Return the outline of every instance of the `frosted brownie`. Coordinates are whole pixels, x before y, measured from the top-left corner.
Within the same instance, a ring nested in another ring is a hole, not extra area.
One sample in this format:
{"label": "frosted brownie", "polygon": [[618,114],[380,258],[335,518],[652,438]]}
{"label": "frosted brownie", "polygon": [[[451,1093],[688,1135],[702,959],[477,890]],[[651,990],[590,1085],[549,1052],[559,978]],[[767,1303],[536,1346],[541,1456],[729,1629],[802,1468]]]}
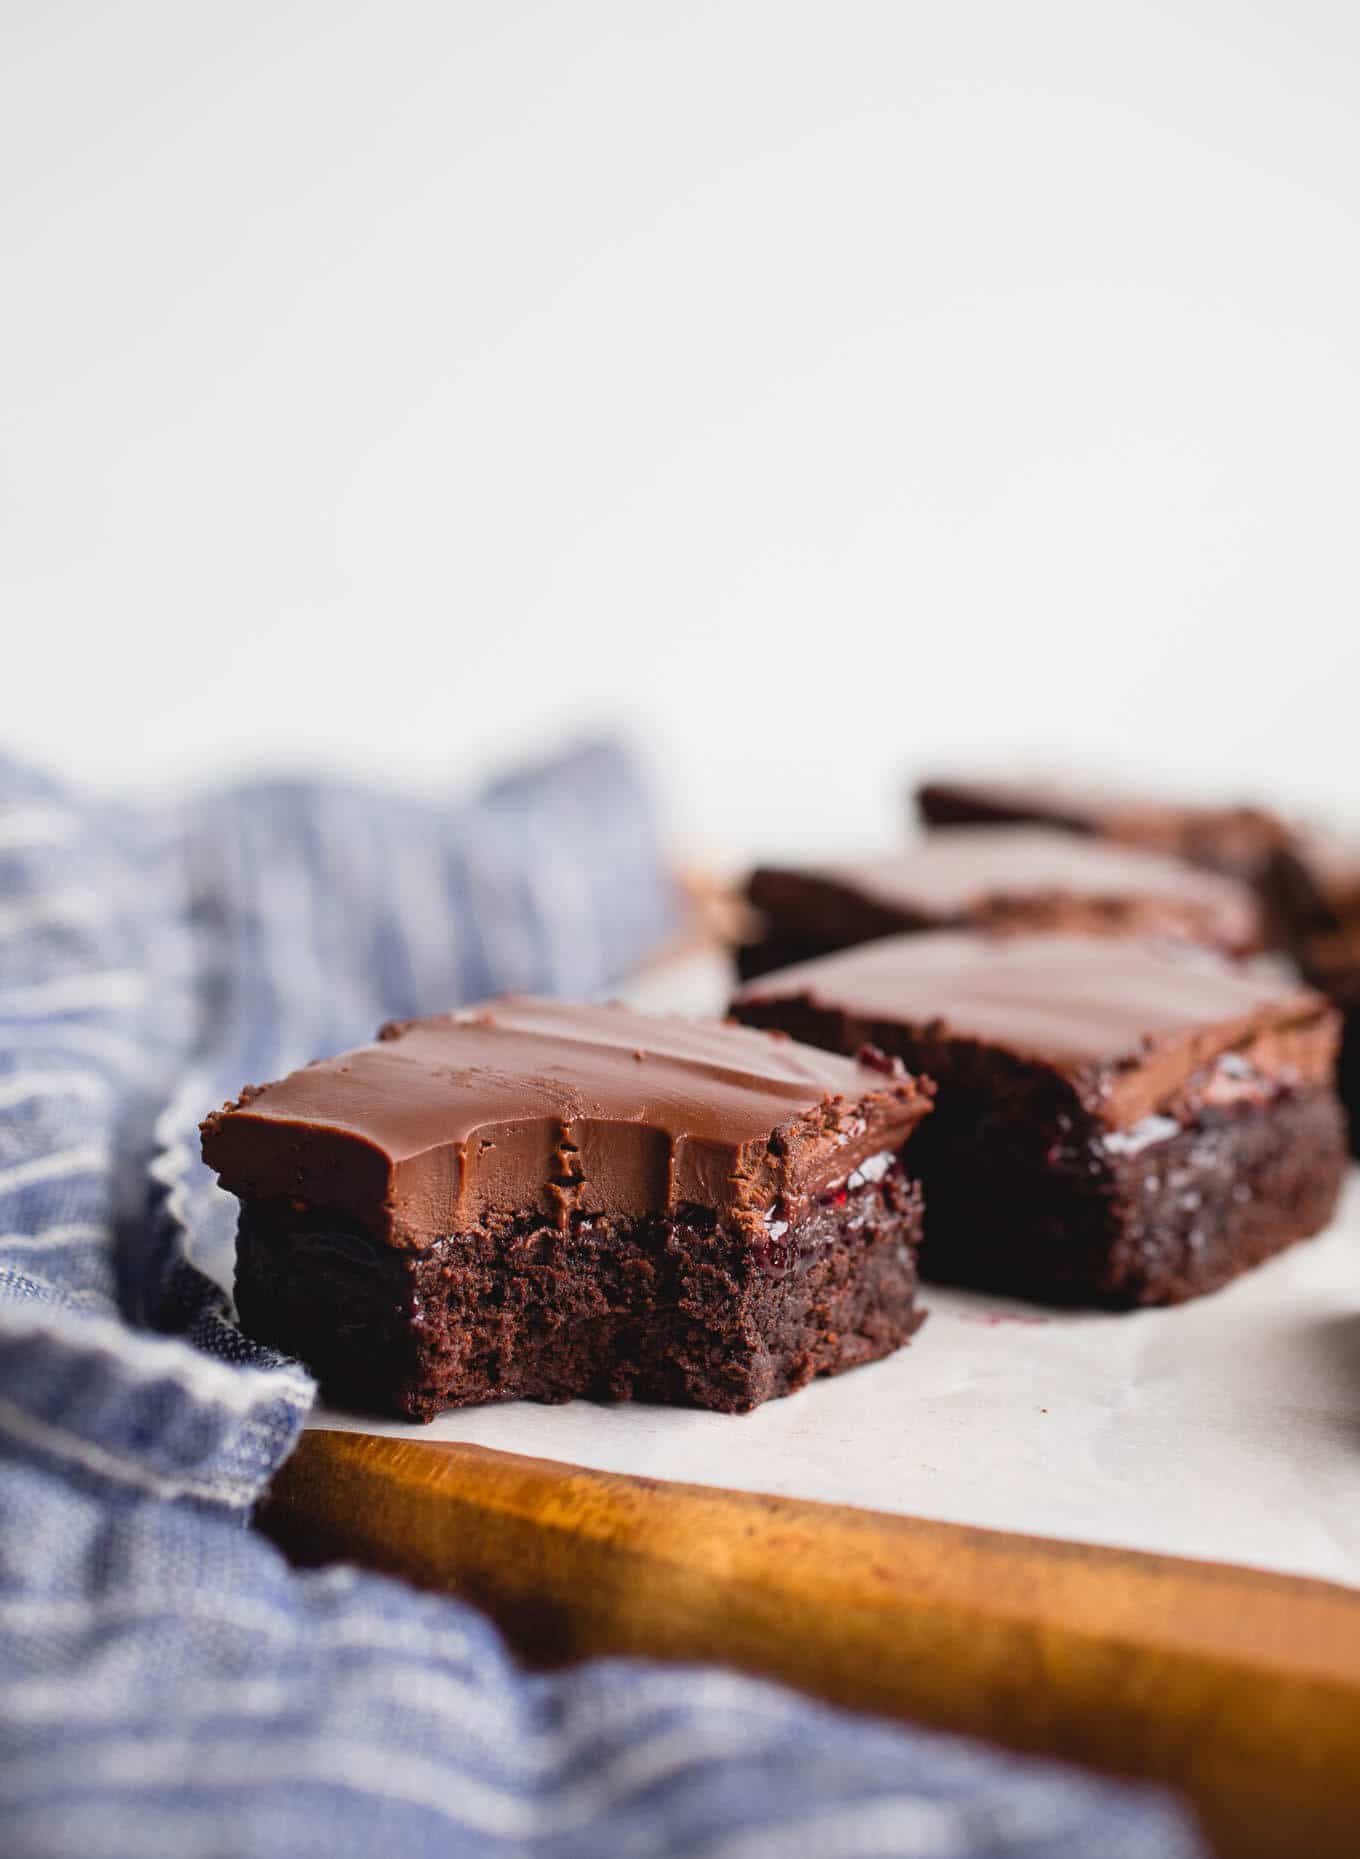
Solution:
{"label": "frosted brownie", "polygon": [[887,935],[922,930],[975,926],[1004,932],[1046,930],[1118,935],[1159,935],[1207,944],[1235,956],[1258,949],[1263,933],[1260,907],[1249,889],[1229,878],[1193,869],[1175,858],[1040,829],[961,829],[934,832],[902,854],[825,866],[757,868],[748,884],[748,896],[763,925],[762,935],[737,953],[744,977]]}
{"label": "frosted brownie", "polygon": [[1047,782],[989,778],[927,781],[915,790],[915,806],[926,825],[945,828],[1031,825],[1159,852],[1250,885],[1259,898],[1270,943],[1295,949],[1302,935],[1334,924],[1328,912],[1338,880],[1360,897],[1360,847],[1335,835],[1288,823],[1277,813],[1259,806],[1165,801],[1072,780]]}
{"label": "frosted brownie", "polygon": [[1347,1165],[1344,1118],[1333,1088],[1339,1017],[1322,997],[1195,950],[1073,935],[996,939],[977,932],[893,937],[763,978],[741,989],[732,1009],[740,1020],[842,1052],[870,1043],[937,1080],[937,1105],[911,1151],[928,1207],[926,1275],[1052,1300],[1128,1305],[1173,1303],[1213,1289],[1328,1222]]}
{"label": "frosted brownie", "polygon": [[241,1203],[235,1296],[244,1329],[307,1362],[334,1400],[426,1420],[444,1408],[501,1399],[635,1398],[738,1411],[897,1349],[919,1325],[916,1264],[923,1208],[901,1148],[930,1107],[930,1088],[876,1055],[871,1065],[730,1025],[648,1017],[623,1009],[509,999],[482,1009],[385,1027],[376,1042],[247,1092],[203,1123],[203,1156]]}
{"label": "frosted brownie", "polygon": [[1289,834],[1283,823],[1267,809],[1249,805],[1220,805],[1170,802],[1082,783],[1009,780],[998,778],[926,781],[914,792],[918,811],[926,824],[938,827],[1039,825],[1073,834],[1105,839],[1172,856],[1255,884]]}

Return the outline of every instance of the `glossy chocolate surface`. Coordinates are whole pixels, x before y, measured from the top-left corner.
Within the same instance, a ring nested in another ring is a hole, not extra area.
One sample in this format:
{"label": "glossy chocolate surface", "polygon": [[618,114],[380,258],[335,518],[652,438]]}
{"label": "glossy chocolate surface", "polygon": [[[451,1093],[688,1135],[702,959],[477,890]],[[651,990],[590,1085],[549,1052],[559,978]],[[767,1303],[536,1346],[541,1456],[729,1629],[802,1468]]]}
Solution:
{"label": "glossy chocolate surface", "polygon": [[834,937],[852,928],[858,940],[912,928],[939,927],[1030,917],[1060,929],[1065,915],[1080,929],[1094,929],[1101,918],[1132,917],[1142,932],[1175,934],[1196,931],[1233,952],[1251,950],[1259,940],[1261,912],[1253,896],[1235,881],[1157,853],[1042,828],[971,826],[936,830],[908,850],[890,857],[802,869],[766,867],[755,872],[749,887],[751,901],[775,927]]}
{"label": "glossy chocolate surface", "polygon": [[917,808],[928,823],[948,827],[964,824],[1034,824],[1113,840],[1207,863],[1210,867],[1244,872],[1260,868],[1263,858],[1287,841],[1287,830],[1277,816],[1258,806],[1174,802],[1077,781],[991,780],[933,780],[916,789]]}
{"label": "glossy chocolate surface", "polygon": [[665,1214],[690,1205],[758,1220],[778,1201],[814,1194],[848,1178],[866,1159],[897,1147],[929,1107],[928,1087],[771,1034],[718,1023],[639,1015],[620,1006],[585,1007],[513,997],[479,1009],[385,1027],[377,1042],[250,1090],[203,1123],[203,1157],[238,1197],[343,1211],[392,1244],[421,1246],[494,1214],[544,1212],[565,1226],[574,1214]]}
{"label": "glossy chocolate surface", "polygon": [[733,1007],[740,1017],[775,1016],[780,1003],[796,1003],[824,1020],[829,1042],[873,1040],[877,1029],[908,1029],[918,1050],[943,1041],[970,1041],[1059,1073],[1110,1128],[1125,1128],[1181,1100],[1191,1083],[1201,1100],[1229,1099],[1262,1078],[1300,1085],[1326,1085],[1336,1056],[1337,1018],[1324,999],[1309,990],[1200,951],[1126,939],[1066,936],[991,937],[975,931],[889,937],[763,977],[740,990]]}

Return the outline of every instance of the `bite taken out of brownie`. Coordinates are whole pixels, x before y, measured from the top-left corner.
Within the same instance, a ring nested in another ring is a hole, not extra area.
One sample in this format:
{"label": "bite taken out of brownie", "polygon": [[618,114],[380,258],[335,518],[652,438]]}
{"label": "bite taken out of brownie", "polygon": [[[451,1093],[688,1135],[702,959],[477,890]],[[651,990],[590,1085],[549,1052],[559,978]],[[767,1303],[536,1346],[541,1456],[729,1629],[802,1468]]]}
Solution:
{"label": "bite taken out of brownie", "polygon": [[903,852],[891,856],[824,866],[757,868],[748,884],[748,897],[762,925],[761,935],[737,951],[738,969],[744,979],[891,934],[976,926],[1000,933],[1044,932],[1155,936],[1204,944],[1234,957],[1261,947],[1263,915],[1251,890],[1227,877],[1193,869],[1178,859],[1040,828],[964,828],[934,832]]}
{"label": "bite taken out of brownie", "polygon": [[736,1026],[515,998],[461,1013],[387,1026],[374,1043],[245,1093],[203,1123],[203,1156],[241,1203],[235,1297],[245,1331],[303,1360],[338,1403],[426,1420],[445,1408],[503,1399],[644,1399],[738,1412],[899,1348],[924,1319],[915,1301],[923,1203],[902,1147],[930,1107],[931,1087],[880,1056],[865,1064]]}
{"label": "bite taken out of brownie", "polygon": [[1211,1290],[1328,1223],[1346,1171],[1345,1123],[1333,1086],[1339,1016],[1320,995],[1186,947],[1074,936],[995,938],[977,932],[886,939],[751,982],[736,995],[735,1017],[837,1051],[871,1044],[937,1080],[937,1106],[911,1149],[928,1207],[925,1275],[1047,1301],[1126,1306],[1174,1303]]}

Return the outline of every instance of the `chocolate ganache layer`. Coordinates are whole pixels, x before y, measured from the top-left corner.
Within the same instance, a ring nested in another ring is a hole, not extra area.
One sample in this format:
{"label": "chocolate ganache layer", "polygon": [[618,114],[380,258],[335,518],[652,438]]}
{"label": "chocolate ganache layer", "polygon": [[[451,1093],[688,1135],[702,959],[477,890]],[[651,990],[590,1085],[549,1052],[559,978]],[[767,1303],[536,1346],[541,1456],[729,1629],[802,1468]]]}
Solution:
{"label": "chocolate ganache layer", "polygon": [[1049,781],[989,779],[928,780],[915,791],[916,805],[925,823],[936,827],[1035,825],[1160,852],[1256,884],[1275,853],[1288,842],[1289,830],[1276,815],[1256,805],[1177,802],[1070,779]]}
{"label": "chocolate ganache layer", "polygon": [[976,926],[1006,933],[1033,931],[1152,936],[1202,943],[1236,957],[1260,947],[1263,917],[1256,897],[1239,882],[1155,853],[1054,831],[1018,828],[939,830],[900,854],[827,866],[759,868],[750,879],[747,896],[765,925],[762,938],[741,951],[742,973],[751,975],[895,933]]}
{"label": "chocolate ganache layer", "polygon": [[1050,1069],[1068,1081],[1084,1107],[1116,1129],[1182,1100],[1194,1081],[1200,1095],[1226,1089],[1209,1081],[1217,1061],[1229,1055],[1262,1076],[1286,1075],[1295,1082],[1326,1083],[1336,1054],[1336,1018],[1321,995],[1198,950],[1125,940],[1054,935],[995,938],[966,932],[888,938],[748,983],[736,997],[736,1012],[747,1024],[787,1024],[786,1018],[760,1011],[776,1002],[800,1001],[806,1010],[799,1037],[815,1026],[819,1041],[836,1050],[889,1043],[908,1028],[922,1051],[949,1041],[974,1042]]}
{"label": "chocolate ganache layer", "polygon": [[739,1213],[816,1193],[875,1153],[898,1147],[929,1105],[929,1088],[908,1077],[890,1077],[846,1059],[727,1025],[639,1015],[616,1005],[585,1007],[509,998],[486,1008],[386,1026],[375,1043],[297,1071],[278,1083],[251,1088],[203,1124],[203,1154],[228,1188],[243,1199],[292,1199],[349,1212],[394,1245],[424,1245],[495,1212],[651,1214],[693,1205]]}

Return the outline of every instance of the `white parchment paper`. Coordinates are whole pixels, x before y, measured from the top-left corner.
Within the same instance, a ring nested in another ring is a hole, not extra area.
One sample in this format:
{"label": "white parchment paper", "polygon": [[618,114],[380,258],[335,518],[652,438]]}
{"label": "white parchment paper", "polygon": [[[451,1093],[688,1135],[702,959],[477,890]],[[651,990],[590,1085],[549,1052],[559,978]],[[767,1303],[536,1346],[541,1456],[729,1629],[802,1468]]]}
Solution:
{"label": "white parchment paper", "polygon": [[[740,1417],[640,1406],[512,1404],[454,1412],[423,1428],[318,1410],[311,1423],[427,1439],[456,1440],[613,1471],[844,1503],[984,1526],[1242,1563],[1360,1585],[1360,1171],[1353,1171],[1341,1216],[1327,1233],[1286,1253],[1216,1295],[1173,1310],[1121,1314],[1061,1312],[926,1286],[929,1319],[910,1346],[885,1362],[838,1377]],[[700,974],[634,991],[649,1006],[711,1007],[720,982]]]}

